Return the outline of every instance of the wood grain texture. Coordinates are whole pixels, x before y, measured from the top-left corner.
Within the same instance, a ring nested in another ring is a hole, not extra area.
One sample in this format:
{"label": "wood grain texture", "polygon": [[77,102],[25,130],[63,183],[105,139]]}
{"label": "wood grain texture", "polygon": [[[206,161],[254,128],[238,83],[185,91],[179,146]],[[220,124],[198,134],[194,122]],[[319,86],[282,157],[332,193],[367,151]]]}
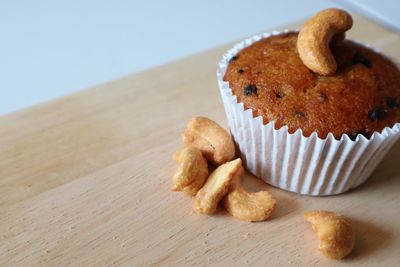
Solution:
{"label": "wood grain texture", "polygon": [[[270,221],[259,223],[249,223],[236,220],[221,209],[213,216],[203,216],[192,213],[192,200],[184,195],[170,191],[172,173],[175,165],[171,158],[174,151],[181,147],[180,134],[188,119],[196,115],[208,116],[226,126],[225,116],[216,83],[215,72],[218,60],[231,44],[195,56],[124,78],[16,113],[0,117],[0,266],[184,266],[193,265],[202,266],[221,265],[244,266],[330,266],[334,265],[395,266],[400,261],[400,215],[398,211],[400,178],[400,142],[396,144],[368,181],[358,189],[339,196],[329,197],[306,197],[276,189],[247,174],[245,179],[248,187],[255,190],[268,188],[278,201],[277,208]],[[302,217],[303,211],[312,209],[327,209],[343,213],[353,219],[358,238],[355,251],[350,257],[340,262],[325,259],[317,252],[317,242],[309,224]],[[400,59],[400,36],[356,15],[355,25],[348,36],[377,47],[396,59]],[[298,28],[298,23],[287,28]]]}

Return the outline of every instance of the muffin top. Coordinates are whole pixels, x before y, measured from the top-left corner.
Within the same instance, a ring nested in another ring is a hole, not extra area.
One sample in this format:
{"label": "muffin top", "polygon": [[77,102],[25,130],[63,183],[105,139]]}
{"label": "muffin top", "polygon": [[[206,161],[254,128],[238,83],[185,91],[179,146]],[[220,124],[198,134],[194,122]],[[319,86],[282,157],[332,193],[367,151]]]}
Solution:
{"label": "muffin top", "polygon": [[253,116],[262,116],[264,123],[274,121],[277,129],[287,124],[290,134],[301,128],[304,135],[308,136],[315,131],[320,138],[325,138],[330,132],[338,139],[344,134],[348,134],[353,140],[358,134],[362,134],[368,138],[375,131],[381,132],[386,126],[392,127],[396,122],[400,122],[400,72],[396,65],[387,58],[364,46],[348,40],[341,41],[331,45],[331,50],[337,64],[337,71],[333,75],[323,76],[313,72],[305,66],[299,56],[296,44],[298,32],[290,32],[269,37],[261,40],[243,49],[231,59],[223,79],[228,82],[233,94],[237,96],[238,102],[244,103],[244,108],[253,110]]}

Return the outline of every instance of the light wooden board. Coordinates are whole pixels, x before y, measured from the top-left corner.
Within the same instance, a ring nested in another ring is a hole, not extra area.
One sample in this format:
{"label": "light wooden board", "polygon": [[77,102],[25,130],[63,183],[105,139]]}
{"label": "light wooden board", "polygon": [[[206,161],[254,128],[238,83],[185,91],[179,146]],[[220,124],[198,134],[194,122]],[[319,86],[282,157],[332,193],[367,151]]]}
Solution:
{"label": "light wooden board", "polygon": [[[190,265],[207,266],[218,265],[241,266],[304,266],[323,265],[396,266],[400,259],[400,215],[399,211],[400,163],[400,143],[397,143],[368,181],[359,188],[343,195],[331,197],[307,197],[272,188],[247,174],[246,185],[253,189],[268,188],[278,201],[277,209],[270,221],[259,223],[249,223],[236,220],[221,209],[213,217],[193,214],[191,199],[180,194],[170,192],[171,174],[175,167],[170,155],[181,146],[180,134],[189,118],[196,115],[208,116],[226,126],[225,116],[216,83],[215,73],[218,60],[231,44],[166,65],[124,78],[57,100],[5,116],[0,117],[0,266],[145,266],[149,265],[164,266]],[[309,224],[302,219],[303,211],[312,209],[327,209],[340,212],[353,218],[358,237],[355,252],[348,258],[340,262],[325,259],[317,251],[317,242]],[[355,27],[349,32],[351,37],[378,47],[394,58],[400,59],[400,36],[360,17],[355,17]],[[299,28],[298,23],[288,28]]]}

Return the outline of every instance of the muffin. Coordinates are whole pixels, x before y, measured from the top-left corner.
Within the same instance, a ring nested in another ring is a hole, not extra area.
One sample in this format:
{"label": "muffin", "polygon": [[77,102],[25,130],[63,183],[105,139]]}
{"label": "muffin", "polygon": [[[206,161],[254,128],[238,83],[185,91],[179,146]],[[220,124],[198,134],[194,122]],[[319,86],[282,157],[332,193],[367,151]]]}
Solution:
{"label": "muffin", "polygon": [[[400,71],[395,63],[375,50],[351,40],[342,40],[342,35],[329,43],[329,48],[336,65],[334,71],[328,74],[322,74],[308,67],[299,53],[298,42],[299,33],[294,31],[285,31],[255,36],[238,44],[223,57],[217,73],[220,90],[232,134],[239,148],[248,170],[268,183],[290,191],[313,195],[328,195],[342,193],[364,182],[392,145],[400,135]],[[337,9],[330,9],[322,12],[345,12]]]}

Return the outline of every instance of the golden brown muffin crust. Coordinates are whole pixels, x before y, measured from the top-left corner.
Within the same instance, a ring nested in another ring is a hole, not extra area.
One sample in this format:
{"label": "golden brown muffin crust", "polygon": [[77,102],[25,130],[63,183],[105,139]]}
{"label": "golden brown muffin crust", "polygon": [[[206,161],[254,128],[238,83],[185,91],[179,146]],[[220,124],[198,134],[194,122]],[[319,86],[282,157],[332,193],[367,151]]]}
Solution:
{"label": "golden brown muffin crust", "polygon": [[237,96],[239,102],[243,102],[246,109],[253,109],[253,116],[262,116],[264,123],[275,121],[277,128],[287,125],[291,133],[300,128],[305,136],[309,136],[315,130],[320,138],[325,138],[330,131],[337,139],[347,132],[352,139],[358,134],[362,134],[368,138],[374,131],[381,132],[384,127],[391,126],[400,121],[400,72],[396,65],[383,56],[363,46],[348,40],[332,45],[331,49],[338,65],[338,71],[332,76],[322,76],[312,72],[304,65],[299,56],[296,46],[298,32],[291,32],[263,39],[242,50],[231,60],[226,72],[224,80],[229,82],[233,94]]}

